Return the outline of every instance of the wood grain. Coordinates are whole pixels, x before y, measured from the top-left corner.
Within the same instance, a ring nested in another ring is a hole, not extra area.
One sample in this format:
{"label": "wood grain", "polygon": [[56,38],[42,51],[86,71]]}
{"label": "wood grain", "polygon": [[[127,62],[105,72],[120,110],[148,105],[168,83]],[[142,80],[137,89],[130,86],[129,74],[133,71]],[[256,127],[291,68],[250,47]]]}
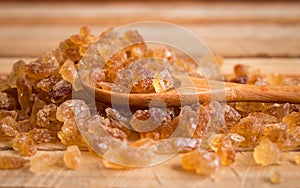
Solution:
{"label": "wood grain", "polygon": [[[278,172],[282,175],[283,182],[275,187],[299,187],[297,178],[300,172],[299,166],[295,165],[293,161],[297,153],[292,152],[288,153],[283,153],[284,160],[281,165],[273,165],[264,167],[257,165],[254,161],[252,152],[238,152],[235,163],[228,167],[221,167],[217,173],[212,177],[203,177],[191,172],[183,170],[180,163],[180,156],[177,156],[163,164],[156,166],[145,168],[139,168],[127,170],[114,170],[104,168],[99,157],[89,155],[87,152],[83,152],[81,167],[75,171],[66,169],[63,164],[62,159],[63,152],[59,151],[52,152],[40,151],[36,154],[38,155],[46,153],[53,156],[60,158],[60,161],[52,168],[43,172],[35,173],[30,172],[28,167],[18,170],[0,170],[0,187],[61,187],[72,187],[76,188],[95,187],[178,187],[183,184],[186,187],[212,187],[223,188],[226,184],[226,187],[260,187],[264,188],[274,186],[270,183],[269,178],[273,173]],[[15,155],[12,151],[1,151],[0,155]]]}
{"label": "wood grain", "polygon": [[0,14],[4,19],[0,19],[0,24],[33,25],[37,25],[46,23],[53,24],[99,24],[111,23],[120,24],[127,24],[132,22],[150,20],[164,21],[181,24],[194,23],[217,23],[221,24],[226,23],[239,23],[250,22],[255,23],[259,22],[264,23],[300,23],[299,2],[276,2],[272,3],[264,2],[259,3],[255,2],[200,2],[192,1],[186,2],[182,1],[168,2],[139,2],[135,1],[131,2],[117,2],[103,1],[101,2],[92,2],[88,3],[74,2],[57,2],[53,3],[49,2],[26,2],[1,3],[0,10]]}
{"label": "wood grain", "polygon": [[[181,2],[173,2],[171,7],[168,2],[148,2],[144,3],[134,2],[106,2],[78,3],[80,2],[72,3],[68,2],[62,3],[57,2],[53,3],[40,3],[36,2],[26,3],[19,2],[7,3],[0,3],[0,40],[2,45],[0,45],[0,56],[38,56],[44,52],[53,49],[57,47],[58,43],[72,34],[77,33],[80,25],[91,25],[96,34],[109,27],[118,27],[123,25],[140,21],[164,21],[177,24],[181,26],[185,27],[202,39],[216,53],[228,57],[299,57],[300,39],[300,3],[296,2],[254,3],[249,2],[245,3],[231,2],[191,2],[187,3]],[[148,32],[157,33],[157,28],[150,28]]]}
{"label": "wood grain", "polygon": [[[299,57],[300,55],[300,28],[300,24],[290,25],[273,24],[269,25],[253,24],[229,24],[207,25],[191,25],[182,25],[197,36],[200,40],[202,39],[214,53],[227,57]],[[79,32],[80,24],[72,26],[58,25],[45,25],[23,26],[14,26],[0,25],[0,40],[2,45],[0,45],[0,56],[12,57],[13,56],[39,56],[46,51],[57,48],[60,42],[67,38],[71,35]],[[91,28],[95,34],[100,33],[113,26],[122,26],[115,24],[103,24],[99,25],[91,25]],[[150,27],[148,31],[155,34],[161,28]],[[192,53],[197,54],[197,49],[193,49]],[[179,35],[177,40],[182,40]]]}

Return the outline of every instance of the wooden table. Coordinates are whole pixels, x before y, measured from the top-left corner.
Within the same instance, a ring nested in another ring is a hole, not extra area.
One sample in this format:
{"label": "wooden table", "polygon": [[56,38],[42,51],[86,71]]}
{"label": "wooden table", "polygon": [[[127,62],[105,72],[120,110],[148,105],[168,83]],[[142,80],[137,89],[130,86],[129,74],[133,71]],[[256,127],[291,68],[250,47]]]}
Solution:
{"label": "wooden table", "polygon": [[[216,1],[212,2],[148,2],[144,3],[134,2],[111,2],[107,1],[100,3],[95,2],[87,3],[79,2],[49,3],[39,3],[35,2],[27,3],[14,2],[10,3],[0,2],[0,74],[9,72],[13,63],[20,58],[29,61],[39,56],[44,52],[55,48],[61,40],[78,31],[80,25],[89,25],[96,34],[108,27],[115,27],[134,22],[151,20],[156,21],[165,21],[185,27],[204,40],[214,52],[225,57],[225,61],[223,69],[223,73],[231,73],[233,65],[237,63],[245,63],[261,69],[264,74],[275,71],[280,73],[299,74],[300,62],[300,2],[251,2],[245,3]],[[183,170],[180,166],[180,158],[176,157],[165,163],[154,167],[128,170],[112,170],[103,168],[99,158],[91,156],[84,152],[82,166],[76,171],[68,170],[62,166],[58,166],[46,172],[33,174],[26,168],[21,170],[5,171],[0,171],[0,187],[232,187],[300,187],[300,166],[294,165],[293,158],[298,152],[283,153],[285,157],[282,165],[275,165],[264,167],[255,164],[252,152],[239,152],[235,163],[229,167],[221,167],[214,178],[202,177]],[[284,180],[280,185],[271,185],[268,179],[273,172],[280,172]],[[39,151],[39,153],[48,153],[52,155],[62,155],[62,151]],[[2,149],[1,154],[14,154],[13,151]]]}

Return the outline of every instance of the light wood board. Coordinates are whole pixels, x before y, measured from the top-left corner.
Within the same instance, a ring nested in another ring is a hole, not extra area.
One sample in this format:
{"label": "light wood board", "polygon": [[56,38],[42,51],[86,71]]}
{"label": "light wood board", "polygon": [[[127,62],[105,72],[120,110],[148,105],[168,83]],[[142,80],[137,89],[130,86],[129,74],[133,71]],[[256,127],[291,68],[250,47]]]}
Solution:
{"label": "light wood board", "polygon": [[[162,21],[180,25],[188,29],[205,42],[214,52],[227,57],[299,57],[300,39],[300,2],[266,2],[262,3],[254,2],[243,3],[233,2],[175,2],[147,2],[143,3],[139,2],[99,2],[85,3],[81,2],[53,3],[41,3],[37,2],[25,3],[0,3],[0,40],[2,45],[0,45],[0,56],[37,56],[46,51],[55,48],[60,41],[73,33],[77,33],[79,26],[89,25],[96,34],[108,27],[119,27],[125,24],[133,23],[141,21]],[[157,28],[150,28],[149,32],[157,31]]]}
{"label": "light wood board", "polygon": [[[0,74],[7,74],[11,69],[12,64],[19,59],[24,59],[27,63],[44,53],[57,47],[59,42],[74,33],[78,33],[80,25],[89,25],[96,34],[109,27],[117,27],[127,24],[140,21],[162,21],[180,25],[194,33],[207,44],[212,51],[225,57],[224,64],[222,70],[224,74],[231,74],[233,65],[239,63],[248,64],[261,69],[263,73],[276,72],[286,74],[299,75],[300,65],[300,3],[295,1],[274,2],[270,1],[262,2],[258,1],[244,3],[240,2],[210,1],[203,2],[189,1],[164,2],[154,1],[139,2],[135,1],[126,2],[114,1],[97,2],[71,1],[67,2],[51,1],[45,3],[37,2],[0,2]],[[284,153],[284,160],[281,165],[274,165],[263,167],[255,164],[252,152],[238,152],[235,163],[229,167],[221,167],[214,178],[202,177],[191,172],[183,171],[180,165],[180,155],[165,163],[154,167],[126,170],[113,170],[104,168],[99,157],[91,156],[84,152],[81,166],[77,171],[68,170],[61,163],[45,172],[35,174],[29,171],[29,167],[19,170],[0,170],[0,187],[266,187],[300,187],[300,166],[295,165],[294,158],[300,152],[292,152]],[[275,172],[280,172],[283,178],[283,183],[276,185],[270,184],[269,177]],[[62,147],[52,147],[51,151],[39,151],[38,154],[46,153],[62,157]],[[17,155],[6,147],[4,151],[0,151],[0,155]],[[152,28],[149,32],[154,32],[158,28]]]}
{"label": "light wood board", "polygon": [[[36,173],[30,172],[28,164],[24,169],[16,170],[0,170],[0,187],[72,187],[76,188],[105,187],[217,187],[221,188],[226,187],[259,187],[263,188],[276,187],[299,187],[299,180],[300,166],[294,164],[294,158],[298,153],[295,152],[283,153],[284,160],[281,165],[261,166],[255,163],[252,152],[242,152],[237,154],[235,163],[230,166],[224,167],[220,167],[214,176],[210,177],[206,177],[200,176],[190,171],[186,171],[182,169],[180,160],[181,155],[176,156],[165,163],[156,166],[144,168],[138,168],[126,170],[116,170],[108,169],[103,166],[102,161],[99,157],[90,155],[86,152],[82,152],[82,164],[77,170],[70,170],[63,166],[63,151],[40,151],[35,155],[47,154],[59,158],[58,163],[49,169]],[[276,172],[280,173],[283,181],[279,184],[271,184],[269,178]],[[0,154],[11,155],[15,155],[12,151],[5,151]]]}

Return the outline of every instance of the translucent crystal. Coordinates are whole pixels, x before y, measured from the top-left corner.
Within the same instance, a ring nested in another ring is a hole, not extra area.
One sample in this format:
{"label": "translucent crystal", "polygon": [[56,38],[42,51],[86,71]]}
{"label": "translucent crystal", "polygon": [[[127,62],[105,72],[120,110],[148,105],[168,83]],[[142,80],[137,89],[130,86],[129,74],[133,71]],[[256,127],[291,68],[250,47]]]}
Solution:
{"label": "translucent crystal", "polygon": [[37,150],[33,139],[30,137],[28,133],[20,133],[16,135],[16,136],[12,141],[12,146],[15,151],[19,151],[21,155],[27,156],[31,156],[35,154]]}
{"label": "translucent crystal", "polygon": [[198,114],[199,114],[199,118],[196,130],[195,131],[193,137],[198,138],[200,138],[204,136],[207,132],[209,128],[211,123],[211,119],[210,114],[205,108],[200,108]]}
{"label": "translucent crystal", "polygon": [[[223,131],[223,132],[227,130],[226,126],[224,109],[220,103],[216,101],[212,101],[202,105],[198,111],[198,117],[197,124],[198,124],[193,137],[199,138],[203,137],[206,133],[210,132]],[[229,115],[228,112],[227,115]]]}
{"label": "translucent crystal", "polygon": [[28,132],[34,128],[34,125],[27,119],[23,120],[17,122],[16,130],[21,133],[23,133]]}
{"label": "translucent crystal", "polygon": [[126,139],[131,132],[129,125],[130,125],[130,120],[127,118],[121,115],[116,109],[111,108],[107,108],[105,109],[106,113],[106,117],[110,119],[110,124],[107,126],[113,129],[115,128],[119,129],[124,133],[126,134]]}
{"label": "translucent crystal", "polygon": [[0,156],[0,169],[17,169],[22,168],[27,162],[28,164],[28,160],[25,159],[20,157],[8,156]]}
{"label": "translucent crystal", "polygon": [[146,147],[154,145],[157,143],[156,141],[150,138],[145,138],[138,140],[130,144],[130,146],[137,147]]}
{"label": "translucent crystal", "polygon": [[300,165],[300,154],[297,154],[295,157],[295,163],[298,165]]}
{"label": "translucent crystal", "polygon": [[58,159],[57,157],[49,154],[40,154],[31,159],[30,164],[30,171],[36,173],[45,171],[49,171],[51,168],[52,167],[57,163]]}
{"label": "translucent crystal", "polygon": [[0,120],[0,128],[2,128],[3,133],[7,136],[14,137],[18,133],[17,129],[16,131],[17,123],[11,116],[8,116],[4,117],[4,118]]}
{"label": "translucent crystal", "polygon": [[238,111],[237,111],[232,107],[228,105],[225,105],[225,115],[226,127],[229,131],[234,125],[238,124],[241,119],[241,116]]}
{"label": "translucent crystal", "polygon": [[287,115],[282,118],[282,121],[288,124],[290,128],[296,128],[294,127],[300,126],[300,112],[292,112],[292,113]]}
{"label": "translucent crystal", "polygon": [[51,132],[47,129],[38,129],[37,128],[30,130],[28,133],[30,138],[34,140],[34,142],[38,144],[41,143],[46,143],[54,141],[58,140],[57,139],[57,137],[56,132]]}
{"label": "translucent crystal", "polygon": [[97,82],[96,85],[97,88],[106,90],[115,92],[120,93],[126,93],[128,92],[128,88],[127,88],[123,86],[107,82]]}
{"label": "translucent crystal", "polygon": [[69,59],[74,62],[76,62],[81,58],[81,54],[79,52],[80,44],[78,44],[74,43],[74,37],[72,40],[70,39],[65,40],[60,43],[59,47],[63,54],[63,56],[66,56],[68,60]]}
{"label": "translucent crystal", "polygon": [[283,76],[281,74],[275,73],[270,73],[272,74],[268,74],[267,77],[267,82],[272,85],[283,85],[284,83]]}
{"label": "translucent crystal", "polygon": [[52,122],[57,120],[56,118],[56,114],[57,106],[54,104],[50,104],[48,105],[43,106],[43,108],[38,111],[36,115],[37,116],[36,120],[36,124],[40,127],[50,127]]}
{"label": "translucent crystal", "polygon": [[124,124],[124,125],[128,125],[130,124],[130,120],[126,117],[122,115],[115,109],[108,107],[110,108],[106,108],[105,110],[106,114],[106,116],[109,118],[120,122]]}
{"label": "translucent crystal", "polygon": [[[169,117],[166,118],[167,115],[165,110],[158,108],[150,108],[150,110],[137,110],[132,117],[132,118],[130,121],[131,126],[137,131],[140,132],[146,132],[151,131],[155,129],[159,126],[164,123],[169,123],[171,118]],[[164,120],[166,120],[169,122],[164,122]]]}
{"label": "translucent crystal", "polygon": [[59,64],[56,60],[54,56],[51,56],[51,54],[49,54],[50,56],[49,58],[47,55],[43,57],[42,62],[39,62],[42,60],[33,61],[28,64],[24,67],[25,74],[31,78],[33,78],[37,80],[41,79],[46,78],[54,74],[58,69]]}
{"label": "translucent crystal", "polygon": [[95,86],[97,83],[101,82],[105,82],[106,78],[106,73],[107,71],[102,69],[98,67],[96,68],[94,68],[91,70],[87,79],[89,82],[91,86]]}
{"label": "translucent crystal", "polygon": [[141,133],[140,134],[142,138],[150,138],[156,140],[161,139],[165,139],[170,137],[176,129],[179,122],[179,117],[176,117],[171,120],[168,120],[164,122],[163,123],[161,126],[159,126],[155,129],[149,132]]}
{"label": "translucent crystal", "polygon": [[78,168],[80,166],[81,160],[81,152],[78,147],[79,146],[68,146],[67,149],[64,154],[64,162],[67,168],[74,169]]}
{"label": "translucent crystal", "polygon": [[15,120],[17,120],[18,112],[14,110],[10,111],[6,110],[0,110],[0,120],[4,119],[2,118],[10,117]]}
{"label": "translucent crystal", "polygon": [[277,144],[271,142],[269,139],[265,138],[266,139],[262,139],[259,145],[254,148],[254,152],[253,155],[256,163],[264,166],[272,164],[280,164],[282,159],[282,155],[280,150],[277,145]]}
{"label": "translucent crystal", "polygon": [[35,144],[33,140],[31,139],[26,139],[21,145],[21,147],[20,154],[26,156],[30,156],[34,155],[37,151],[36,145]]}
{"label": "translucent crystal", "polygon": [[8,110],[12,110],[16,109],[16,102],[14,98],[10,97],[7,93],[1,92],[0,93],[0,109]]}
{"label": "translucent crystal", "polygon": [[197,174],[202,175],[210,176],[214,174],[218,169],[220,163],[220,159],[219,158],[215,153],[211,152],[196,150],[193,151],[182,156],[181,161],[182,167],[187,170],[191,170],[196,171]]}
{"label": "translucent crystal", "polygon": [[8,81],[7,81],[9,86],[13,88],[17,87],[16,86],[16,83],[18,78],[23,78],[25,75],[23,70],[25,65],[27,64],[22,60],[20,60],[13,64],[12,72],[9,74]]}
{"label": "translucent crystal", "polygon": [[169,61],[174,61],[175,54],[173,54],[173,52],[171,48],[165,47],[159,47],[155,49],[154,49],[153,53],[153,57],[156,58],[157,58],[165,59]]}
{"label": "translucent crystal", "polygon": [[282,181],[282,176],[277,172],[273,173],[270,177],[270,182],[273,184],[280,184]]}
{"label": "translucent crystal", "polygon": [[145,55],[147,48],[146,50],[146,45],[142,44],[138,44],[140,45],[135,45],[131,48],[130,55],[131,57],[138,58],[143,58]]}
{"label": "translucent crystal", "polygon": [[235,154],[236,156],[235,147],[231,138],[227,136],[224,136],[219,142],[217,148],[216,154],[220,157],[222,165],[228,165],[232,164],[235,160]]}
{"label": "translucent crystal", "polygon": [[251,71],[251,70],[250,66],[242,64],[238,64],[234,66],[234,74],[237,76],[247,76]]}
{"label": "translucent crystal", "polygon": [[82,88],[78,75],[78,74],[77,70],[73,61],[67,60],[61,67],[59,71],[60,74],[62,75],[63,79],[71,83],[75,91],[81,90]]}
{"label": "translucent crystal", "polygon": [[65,80],[62,80],[58,82],[51,88],[50,93],[51,97],[51,101],[54,103],[55,103],[63,101],[67,99],[71,96],[72,90],[72,84]]}
{"label": "translucent crystal", "polygon": [[272,142],[277,144],[281,151],[288,151],[296,148],[300,143],[298,136],[300,133],[300,129],[296,129],[292,128],[290,130],[288,124],[281,122],[279,123],[266,125],[264,132],[264,137],[265,137],[271,140]]}
{"label": "translucent crystal", "polygon": [[131,64],[125,68],[120,70],[118,74],[117,79],[114,83],[124,86],[131,89],[131,93],[149,93],[154,92],[154,88],[152,84],[153,82],[154,73],[152,71],[145,67],[145,63],[140,62],[136,62]]}
{"label": "translucent crystal", "polygon": [[128,41],[129,43],[134,44],[139,43],[143,43],[144,41],[143,37],[141,36],[137,30],[129,30],[125,32],[124,35],[124,39]]}
{"label": "translucent crystal", "polygon": [[37,123],[37,114],[39,111],[40,110],[46,105],[46,102],[42,100],[37,97],[36,96],[32,107],[31,112],[30,120],[33,125],[36,125]]}
{"label": "translucent crystal", "polygon": [[156,93],[159,93],[167,91],[172,88],[174,87],[174,80],[171,75],[169,71],[167,70],[165,70],[155,75],[153,81],[153,86],[155,90]]}
{"label": "translucent crystal", "polygon": [[[121,70],[128,65],[127,60],[127,55],[125,51],[123,50],[121,50],[119,51],[111,57],[109,59],[106,63],[105,67],[104,68],[108,69],[107,76],[107,78],[106,76],[108,82],[114,83],[116,78],[119,77],[121,80],[122,78],[118,75]],[[112,55],[111,53],[110,55]],[[130,76],[129,74],[128,76]]]}
{"label": "translucent crystal", "polygon": [[115,161],[121,164],[126,164],[126,166],[143,166],[151,164],[154,162],[154,154],[153,150],[156,148],[150,147],[151,148],[147,147],[146,148],[140,147],[138,148],[134,147],[130,147],[117,143],[119,144],[108,148],[103,157],[106,159],[109,159],[114,162]]}
{"label": "translucent crystal", "polygon": [[8,80],[7,76],[2,75],[2,77],[0,74],[0,92],[4,91],[10,88],[10,86],[8,84]]}
{"label": "translucent crystal", "polygon": [[291,110],[290,108],[290,104],[288,103],[283,104],[273,103],[275,104],[268,106],[265,110],[264,108],[263,113],[266,113],[276,117],[279,120],[277,121],[281,121],[283,117],[289,114]]}
{"label": "translucent crystal", "polygon": [[127,134],[123,131],[122,130],[124,125],[121,125],[121,127],[115,122],[108,118],[104,118],[104,117],[97,115],[93,115],[95,116],[88,117],[85,121],[85,123],[89,129],[87,130],[90,132],[100,132],[104,135],[107,136],[108,133],[110,136],[125,142],[127,141]]}
{"label": "translucent crystal", "polygon": [[291,108],[292,111],[296,112],[300,112],[300,104],[290,104]]}
{"label": "translucent crystal", "polygon": [[116,164],[111,162],[104,159],[102,159],[102,163],[104,167],[110,169],[121,170],[130,169],[130,167],[121,165],[120,164]]}
{"label": "translucent crystal", "polygon": [[65,121],[61,129],[62,130],[58,132],[58,136],[62,143],[67,146],[72,145],[84,146],[85,144],[85,143],[78,129],[77,124],[75,120],[76,119],[70,119],[66,121]]}
{"label": "translucent crystal", "polygon": [[74,118],[78,118],[84,120],[84,118],[89,117],[90,115],[89,107],[87,105],[84,101],[80,100],[68,100],[63,103],[57,108],[56,117],[59,121],[64,122],[69,120],[73,120]]}
{"label": "translucent crystal", "polygon": [[258,102],[237,102],[235,108],[236,106],[236,109],[240,111],[249,113],[254,112],[259,112],[263,110],[264,108],[263,104]]}
{"label": "translucent crystal", "polygon": [[51,89],[51,88],[55,86],[57,82],[58,82],[63,79],[62,78],[60,75],[52,75],[52,76],[42,79],[37,82],[36,87],[40,89],[45,92],[49,92]]}
{"label": "translucent crystal", "polygon": [[84,37],[86,37],[90,35],[91,33],[91,31],[89,27],[87,26],[82,26],[80,29],[80,35]]}
{"label": "translucent crystal", "polygon": [[78,34],[74,34],[70,36],[70,41],[75,44],[78,45],[83,45],[88,43],[89,41],[83,36]]}
{"label": "translucent crystal", "polygon": [[251,113],[246,117],[242,119],[241,120],[238,124],[232,127],[231,131],[240,135],[244,137],[245,141],[240,144],[244,147],[256,145],[259,141],[262,136],[263,136],[265,127],[268,124],[276,123],[277,119],[273,116],[266,114],[258,112],[255,112]]}
{"label": "translucent crystal", "polygon": [[30,112],[33,101],[32,103],[31,99],[32,91],[32,87],[30,83],[27,79],[23,79],[19,78],[16,83],[18,94],[18,100],[21,107],[21,110],[25,113],[26,113]]}

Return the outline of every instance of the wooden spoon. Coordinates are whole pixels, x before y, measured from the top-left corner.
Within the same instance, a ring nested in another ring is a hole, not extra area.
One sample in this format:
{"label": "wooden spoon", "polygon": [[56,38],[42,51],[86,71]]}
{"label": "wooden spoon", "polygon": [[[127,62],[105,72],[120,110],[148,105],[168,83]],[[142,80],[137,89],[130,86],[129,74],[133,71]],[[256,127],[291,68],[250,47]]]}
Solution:
{"label": "wooden spoon", "polygon": [[293,103],[300,103],[300,87],[296,86],[269,86],[240,84],[228,82],[214,81],[209,81],[206,79],[186,76],[180,78],[176,77],[180,82],[179,86],[169,91],[161,93],[139,94],[133,93],[135,94],[120,93],[97,88],[92,87],[88,84],[83,82],[84,87],[92,94],[94,94],[97,101],[119,105],[128,105],[142,107],[147,107],[152,100],[159,99],[163,101],[166,106],[179,106],[187,104],[195,103],[195,97],[200,103],[214,99],[221,101],[235,102],[239,101],[242,102],[273,102],[282,103],[286,102]]}

